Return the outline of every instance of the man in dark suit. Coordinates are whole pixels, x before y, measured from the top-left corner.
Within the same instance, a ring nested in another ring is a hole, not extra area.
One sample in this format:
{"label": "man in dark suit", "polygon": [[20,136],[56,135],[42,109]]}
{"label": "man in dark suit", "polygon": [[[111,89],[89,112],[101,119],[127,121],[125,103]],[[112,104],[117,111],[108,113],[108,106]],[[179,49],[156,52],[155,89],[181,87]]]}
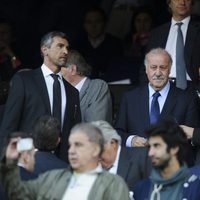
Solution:
{"label": "man in dark suit", "polygon": [[63,169],[68,167],[68,164],[64,161],[56,157],[57,156],[53,153],[56,149],[60,142],[60,126],[59,121],[55,118],[51,116],[40,116],[36,121],[33,128],[33,135],[34,145],[36,149],[35,156],[35,164],[33,173],[37,175],[39,175],[49,170],[56,169]]}
{"label": "man in dark suit", "polygon": [[103,135],[105,141],[104,150],[101,157],[101,163],[103,167],[111,173],[120,175],[125,181],[128,185],[130,187],[134,186],[136,183],[143,179],[148,177],[150,173],[151,169],[151,166],[150,161],[148,158],[148,152],[147,148],[132,148],[122,147],[121,144],[121,138],[116,131],[108,122],[100,120],[101,121],[96,121],[90,122],[94,125],[98,127],[101,131]]}
{"label": "man in dark suit", "polygon": [[143,86],[141,86],[125,94],[122,99],[118,117],[117,116],[115,127],[122,138],[123,143],[130,147],[135,146],[135,147],[147,145],[147,137],[145,134],[145,129],[150,125],[150,121],[152,117],[152,104],[154,97],[153,97],[156,92],[160,94],[157,100],[158,105],[159,109],[159,114],[157,117],[157,121],[160,121],[164,119],[168,119],[174,121],[179,124],[185,124],[196,127],[199,122],[197,107],[198,107],[193,95],[191,95],[186,91],[177,88],[169,82],[169,77],[171,66],[172,61],[171,57],[167,51],[161,48],[157,48],[150,51],[145,57],[146,73],[148,77],[149,83]]}
{"label": "man in dark suit", "polygon": [[189,88],[192,84],[192,88],[196,88],[198,84],[199,78],[200,58],[199,54],[200,44],[200,23],[191,16],[190,16],[192,8],[193,0],[182,1],[176,0],[167,0],[168,5],[172,15],[172,20],[169,22],[153,30],[150,36],[149,43],[147,48],[147,52],[148,51],[153,48],[161,47],[166,49],[171,55],[173,60],[172,68],[169,77],[175,82],[177,77],[176,68],[176,50],[177,28],[178,28],[177,23],[182,23],[181,30],[183,35],[184,45],[184,54],[186,69],[186,76]]}
{"label": "man in dark suit", "polygon": [[66,65],[61,68],[61,71],[64,78],[66,80],[70,83],[77,89],[79,90],[80,104],[82,119],[83,122],[88,122],[98,120],[104,120],[110,122],[108,123],[112,123],[112,102],[110,92],[108,86],[106,82],[100,79],[90,79],[89,77],[91,74],[91,68],[86,62],[84,58],[78,51],[72,50],[71,50],[68,55],[68,59]]}
{"label": "man in dark suit", "polygon": [[65,34],[61,32],[50,32],[41,39],[41,51],[44,61],[43,65],[39,69],[20,72],[15,75],[12,80],[10,91],[6,105],[3,120],[1,126],[1,142],[10,132],[21,130],[19,131],[31,132],[34,121],[41,115],[52,115],[53,111],[53,87],[54,83],[53,74],[58,78],[57,80],[60,86],[61,98],[61,114],[60,112],[62,130],[61,137],[61,142],[58,148],[57,152],[60,158],[67,160],[66,153],[69,145],[67,144],[69,132],[72,126],[81,121],[79,100],[78,91],[62,78],[60,71],[61,67],[66,64],[69,44]]}

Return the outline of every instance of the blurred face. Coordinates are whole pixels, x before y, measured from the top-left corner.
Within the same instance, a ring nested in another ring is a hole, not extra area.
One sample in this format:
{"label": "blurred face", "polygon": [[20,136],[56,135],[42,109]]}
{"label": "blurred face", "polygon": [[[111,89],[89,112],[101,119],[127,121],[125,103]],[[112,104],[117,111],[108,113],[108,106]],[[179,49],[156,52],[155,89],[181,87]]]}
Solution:
{"label": "blurred face", "polygon": [[62,66],[64,66],[67,60],[67,57],[69,45],[67,40],[63,38],[59,37],[54,37],[53,42],[50,48],[46,47],[43,47],[42,50],[44,56],[44,60],[48,67],[51,66],[57,66],[60,70]]}
{"label": "blurred face", "polygon": [[148,154],[151,160],[153,167],[157,168],[162,170],[168,167],[171,160],[171,155],[168,151],[167,153],[167,145],[160,136],[149,137],[149,152]]}
{"label": "blurred face", "polygon": [[85,30],[88,34],[89,37],[93,39],[95,39],[102,35],[104,33],[105,23],[101,14],[102,13],[97,12],[93,11],[95,12],[90,12],[86,15],[84,25]]}
{"label": "blurred face", "polygon": [[155,54],[157,55],[151,54],[150,53],[147,59],[146,73],[150,84],[155,91],[160,91],[166,84],[167,83],[170,72],[171,67],[170,64],[170,60],[168,56],[164,54]]}
{"label": "blurred face", "polygon": [[149,32],[150,28],[151,28],[152,20],[151,16],[149,14],[145,13],[139,13],[136,17],[134,22],[135,28],[137,33],[145,33]]}
{"label": "blurred face", "polygon": [[107,169],[111,167],[115,161],[117,154],[118,147],[118,143],[114,140],[112,140],[112,141],[104,145],[104,150],[101,156],[101,163],[103,167],[103,168]]}
{"label": "blurred face", "polygon": [[84,172],[92,170],[96,168],[98,163],[99,158],[100,148],[97,144],[90,142],[88,136],[84,133],[80,131],[76,131],[78,132],[75,132],[69,136],[69,145],[68,156],[70,164],[74,171],[79,172]]}
{"label": "blurred face", "polygon": [[182,20],[188,16],[190,15],[192,7],[192,0],[171,0],[169,4],[170,10],[171,8],[173,18],[177,21],[181,21]]}

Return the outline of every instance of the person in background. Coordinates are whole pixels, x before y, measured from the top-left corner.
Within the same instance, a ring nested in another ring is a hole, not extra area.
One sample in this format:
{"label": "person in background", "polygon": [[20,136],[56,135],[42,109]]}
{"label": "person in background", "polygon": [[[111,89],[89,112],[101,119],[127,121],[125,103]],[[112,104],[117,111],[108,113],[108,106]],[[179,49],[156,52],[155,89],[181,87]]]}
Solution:
{"label": "person in background", "polygon": [[[147,48],[147,52],[153,48],[161,47],[166,49],[172,57],[173,61],[171,71],[169,77],[173,84],[177,85],[177,78],[186,78],[187,83],[185,88],[183,84],[176,86],[183,89],[188,89],[194,94],[197,89],[198,89],[199,79],[200,55],[199,57],[198,49],[200,48],[200,25],[199,21],[194,18],[191,14],[193,4],[195,0],[166,0],[169,10],[171,14],[171,21],[160,26],[153,30],[150,35],[149,42]],[[183,68],[185,64],[185,69],[183,75],[177,72],[178,63],[179,59],[177,56],[182,51],[182,47],[180,50],[180,45],[177,45],[177,40],[179,33],[178,28],[180,25],[180,30],[182,34],[183,46],[184,46],[183,53],[182,63],[180,67]]]}
{"label": "person in background", "polygon": [[92,67],[92,74],[91,74],[93,78],[103,78],[105,75],[108,67],[110,63],[114,59],[122,55],[123,51],[122,45],[122,41],[119,39],[115,37],[110,34],[106,33],[106,29],[107,17],[106,13],[99,7],[95,6],[88,9],[85,14],[83,24],[84,32],[83,36],[79,38],[73,48],[78,50],[84,57],[89,65]]}
{"label": "person in background", "polygon": [[[35,158],[35,150],[36,150],[34,145],[33,138],[28,133],[24,132],[12,132],[8,138],[7,144],[9,143],[11,139],[16,138],[18,139],[17,150],[20,152],[17,164],[19,168],[20,178],[25,181],[37,178],[37,174],[34,173],[35,163],[36,163]],[[23,139],[27,140],[24,143]],[[21,146],[19,145],[21,142]],[[28,145],[27,143],[28,141]]]}
{"label": "person in background", "polygon": [[56,169],[60,169],[67,168],[68,164],[64,161],[60,159],[55,155],[55,151],[58,146],[60,142],[60,124],[58,120],[54,117],[45,115],[40,117],[36,120],[36,121],[33,126],[32,136],[33,136],[34,145],[36,149],[35,155],[35,159],[34,174],[39,175],[49,170]]}
{"label": "person in background", "polygon": [[108,122],[100,120],[101,121],[94,121],[90,124],[94,125],[100,129],[103,135],[105,144],[104,145],[104,150],[101,156],[101,160],[100,160],[103,167],[104,168],[110,172],[110,173],[117,174],[123,178],[129,187],[130,188],[138,182],[143,179],[148,177],[150,173],[151,167],[150,161],[148,158],[147,148],[132,148],[122,147],[121,144],[121,138],[118,134],[117,132]]}
{"label": "person in background", "polygon": [[82,117],[82,121],[84,122],[88,122],[96,120],[104,120],[110,122],[108,123],[112,123],[112,101],[110,92],[108,86],[106,82],[100,79],[91,79],[89,78],[91,74],[91,68],[86,62],[84,58],[79,52],[75,50],[71,50],[68,55],[68,59],[67,60],[66,65],[61,68],[62,76],[63,74],[64,79],[74,86],[75,88],[79,90],[80,105]]}
{"label": "person in background", "polygon": [[124,56],[127,57],[133,58],[135,62],[138,62],[138,65],[142,63],[140,62],[143,62],[146,50],[146,47],[148,43],[150,32],[153,26],[153,14],[152,14],[150,9],[146,7],[141,7],[136,10],[133,15],[131,25],[131,30],[127,35],[124,40]]}
{"label": "person in background", "polygon": [[12,28],[8,21],[0,21],[0,81],[5,82],[9,82],[14,74],[16,72],[20,69],[22,64],[16,54],[15,45],[14,47],[15,40]]}

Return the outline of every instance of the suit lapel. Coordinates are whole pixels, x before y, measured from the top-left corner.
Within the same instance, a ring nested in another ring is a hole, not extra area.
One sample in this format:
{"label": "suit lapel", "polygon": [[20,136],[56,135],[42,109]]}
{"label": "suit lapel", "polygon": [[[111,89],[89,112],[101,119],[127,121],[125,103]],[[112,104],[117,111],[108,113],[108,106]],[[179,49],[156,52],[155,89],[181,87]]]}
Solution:
{"label": "suit lapel", "polygon": [[138,98],[138,102],[140,105],[140,107],[141,111],[145,111],[144,112],[140,112],[141,116],[142,115],[141,119],[143,120],[144,126],[149,126],[150,124],[149,109],[149,94],[148,85],[144,86],[146,87],[142,87],[140,91],[141,91],[141,92]]}
{"label": "suit lapel", "polygon": [[80,103],[84,97],[87,93],[87,91],[89,87],[91,80],[88,78],[87,78],[84,83],[81,89],[79,95],[80,99]]}
{"label": "suit lapel", "polygon": [[33,78],[35,82],[35,84],[37,87],[41,97],[43,99],[44,105],[48,113],[51,114],[51,110],[50,105],[49,97],[47,89],[45,80],[41,70],[41,68],[34,70],[34,73]]}
{"label": "suit lapel", "polygon": [[177,95],[175,91],[175,87],[171,84],[170,85],[170,89],[165,102],[160,116],[160,119],[165,118],[167,116],[172,116],[173,111],[174,107],[176,104],[177,99]]}
{"label": "suit lapel", "polygon": [[184,54],[185,52],[186,63],[186,67],[188,67],[190,62],[192,61],[188,60],[192,58],[192,56],[194,47],[193,49],[194,45],[195,47],[195,42],[197,37],[199,28],[199,24],[192,20],[190,20],[187,31],[185,45],[185,50]]}
{"label": "suit lapel", "polygon": [[128,176],[129,169],[130,169],[132,165],[130,161],[129,160],[128,155],[127,155],[125,150],[122,146],[121,149],[118,165],[117,174],[124,178],[124,180],[126,180]]}
{"label": "suit lapel", "polygon": [[161,29],[162,34],[161,32],[160,36],[162,37],[160,40],[161,44],[159,45],[163,48],[167,47],[166,46],[168,36],[171,24],[172,23],[168,23],[164,25],[163,24],[163,29]]}

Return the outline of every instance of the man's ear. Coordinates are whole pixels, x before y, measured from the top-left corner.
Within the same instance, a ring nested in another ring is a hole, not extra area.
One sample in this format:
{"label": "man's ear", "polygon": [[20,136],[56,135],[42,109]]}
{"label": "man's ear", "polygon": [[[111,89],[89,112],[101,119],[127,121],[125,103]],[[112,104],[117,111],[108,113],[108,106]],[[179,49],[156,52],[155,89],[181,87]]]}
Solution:
{"label": "man's ear", "polygon": [[111,146],[115,149],[118,149],[118,141],[114,139],[111,139],[111,143],[110,141]]}
{"label": "man's ear", "polygon": [[71,67],[71,71],[72,75],[76,75],[77,73],[77,66],[74,64],[73,64],[69,67]]}
{"label": "man's ear", "polygon": [[46,47],[41,47],[41,51],[43,55],[43,56],[47,56],[48,54],[48,48]]}
{"label": "man's ear", "polygon": [[100,151],[100,146],[96,144],[92,155],[95,157],[99,157]]}
{"label": "man's ear", "polygon": [[179,151],[179,147],[177,146],[170,149],[171,156],[172,155],[177,155],[178,151]]}

